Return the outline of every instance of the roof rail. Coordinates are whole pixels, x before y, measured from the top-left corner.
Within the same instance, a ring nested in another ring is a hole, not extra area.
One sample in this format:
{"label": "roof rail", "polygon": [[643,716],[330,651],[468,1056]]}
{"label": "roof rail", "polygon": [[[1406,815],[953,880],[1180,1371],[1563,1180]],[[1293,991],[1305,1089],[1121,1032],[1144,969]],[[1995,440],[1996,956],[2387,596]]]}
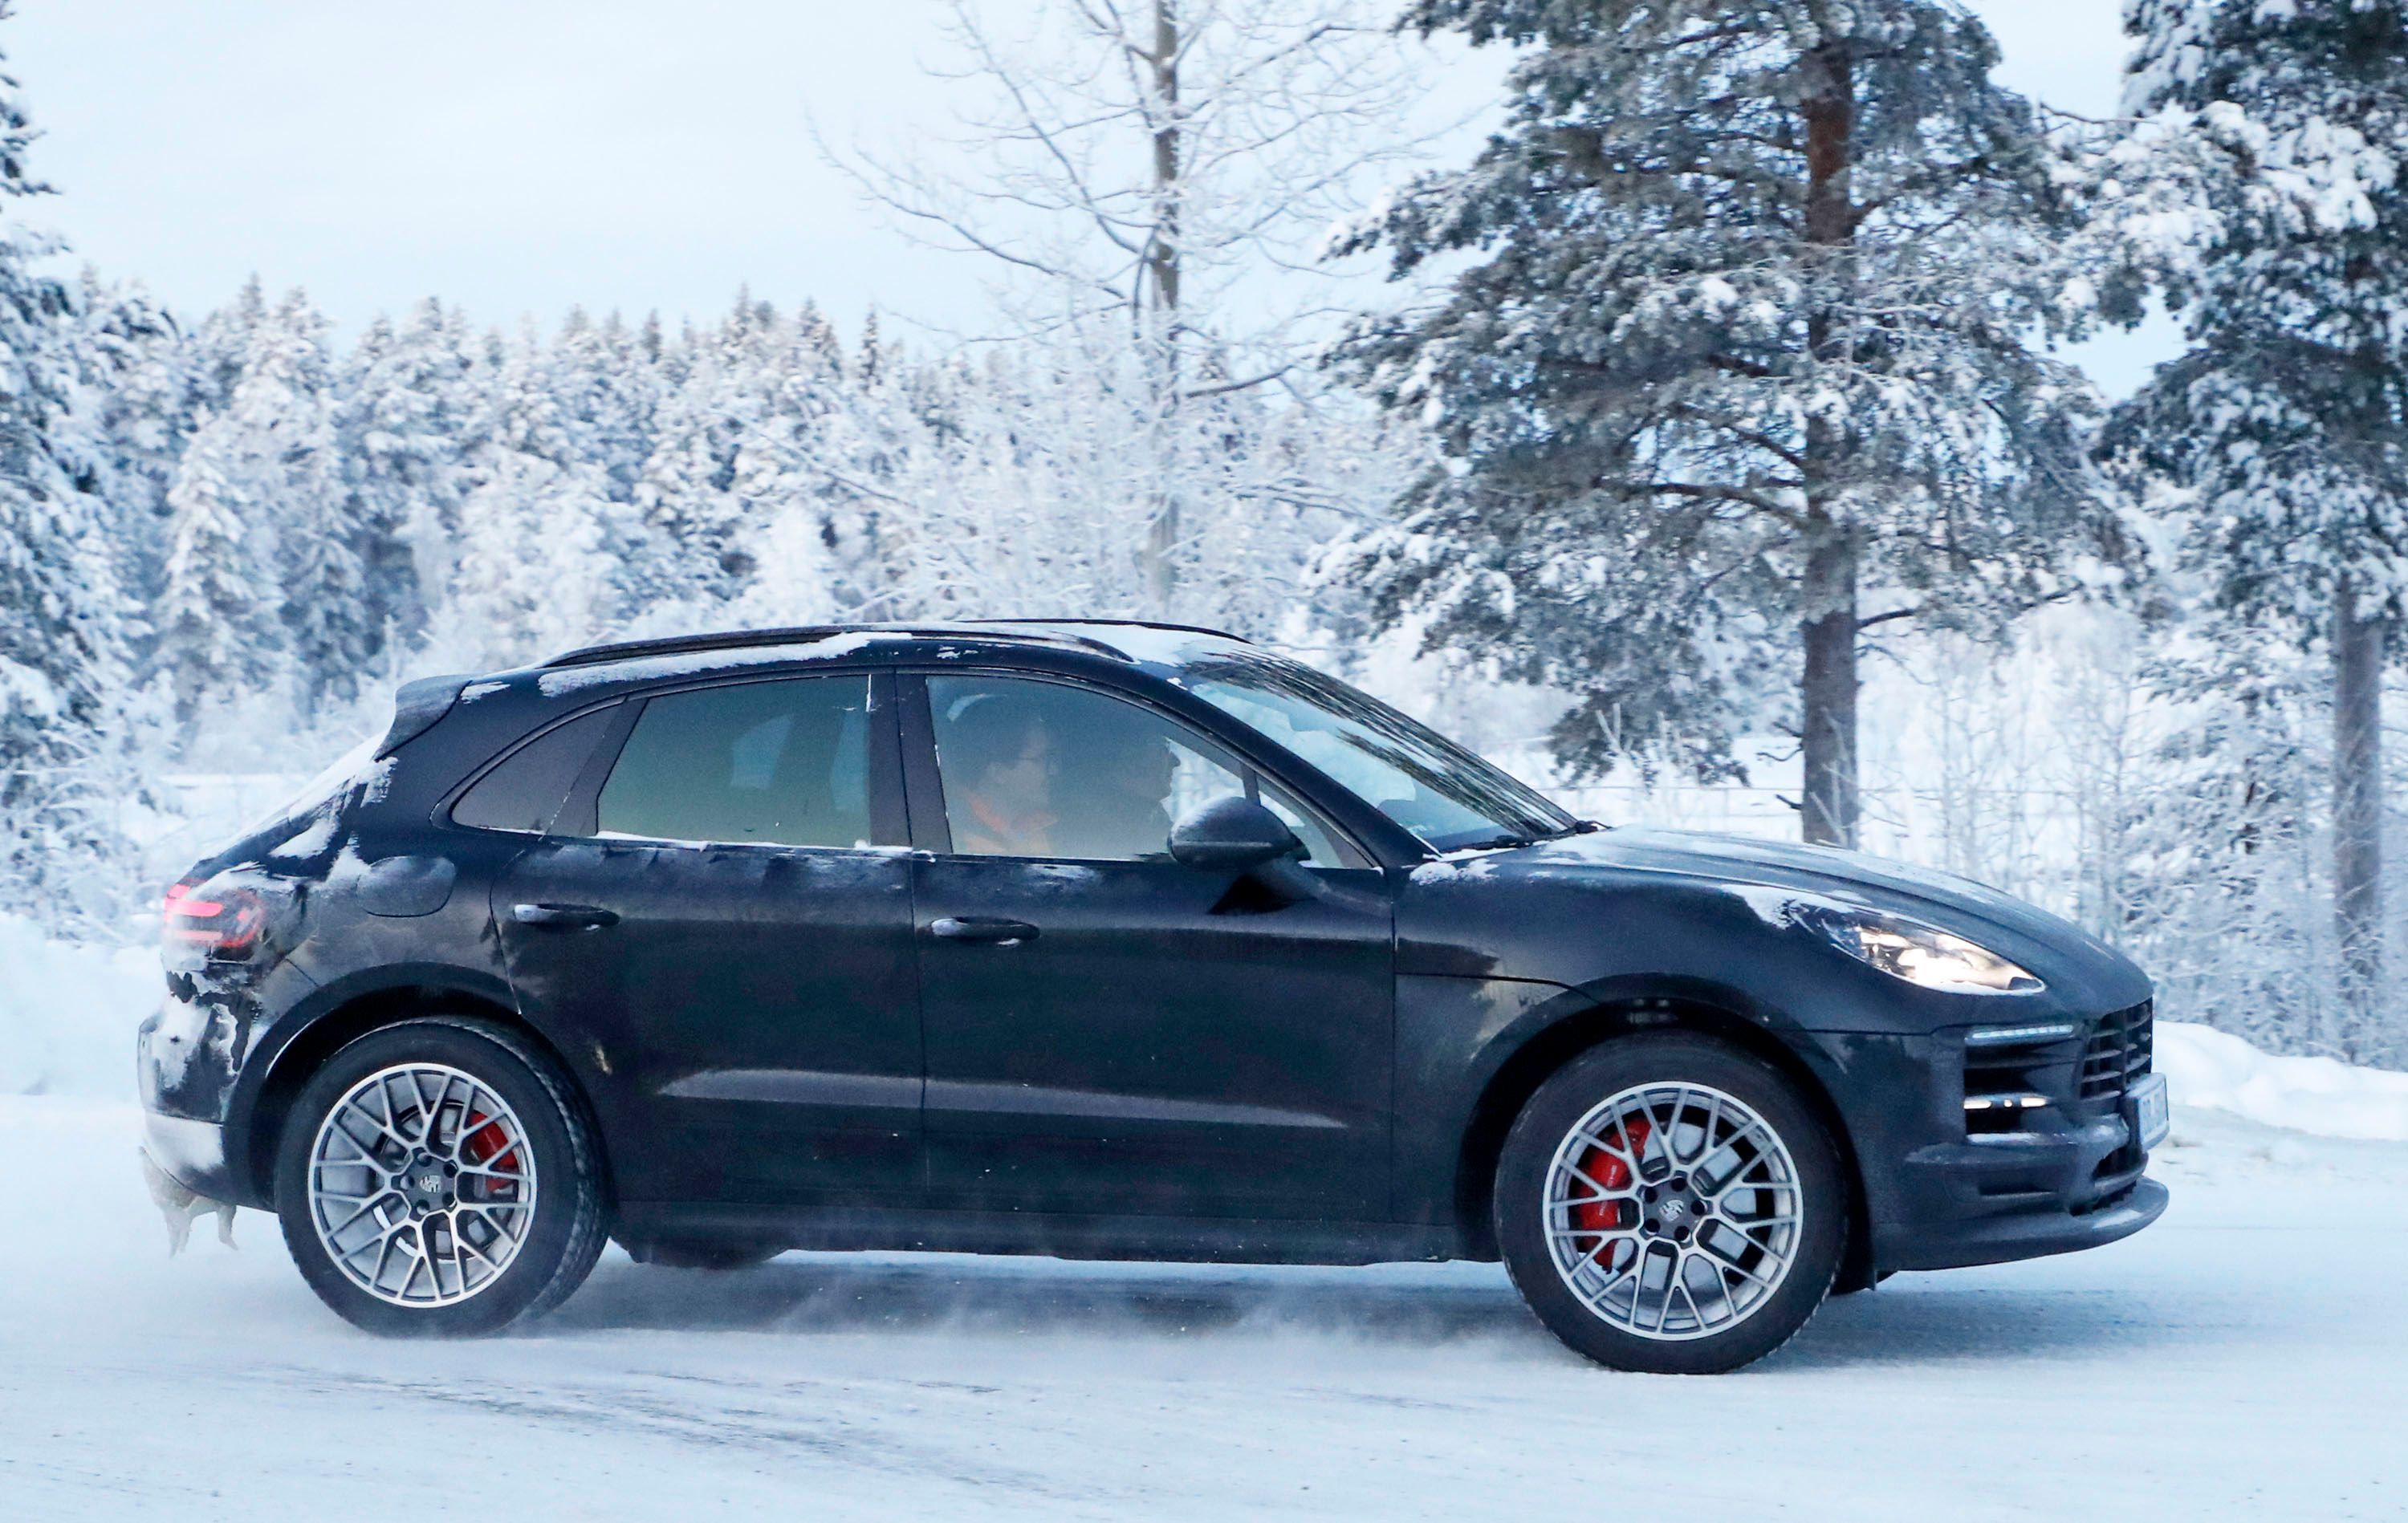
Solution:
{"label": "roof rail", "polygon": [[1248,637],[1231,631],[1202,625],[1134,619],[1066,617],[1060,618],[1010,617],[970,619],[965,622],[981,625],[1066,625],[1138,628],[1211,635],[1250,645],[1254,643]]}
{"label": "roof rail", "polygon": [[959,625],[859,624],[806,626],[724,632],[601,644],[570,650],[539,663],[542,669],[581,666],[651,657],[812,643],[855,633],[876,633],[933,638],[990,639],[1082,647],[1125,661],[1125,654],[1101,642],[1069,633],[988,630],[971,625],[989,622],[1056,623],[1065,621],[1026,620],[996,620]]}
{"label": "roof rail", "polygon": [[602,663],[614,661],[717,649],[814,642],[851,633],[840,626],[806,626],[661,637],[598,644],[573,649],[539,663],[546,669]]}

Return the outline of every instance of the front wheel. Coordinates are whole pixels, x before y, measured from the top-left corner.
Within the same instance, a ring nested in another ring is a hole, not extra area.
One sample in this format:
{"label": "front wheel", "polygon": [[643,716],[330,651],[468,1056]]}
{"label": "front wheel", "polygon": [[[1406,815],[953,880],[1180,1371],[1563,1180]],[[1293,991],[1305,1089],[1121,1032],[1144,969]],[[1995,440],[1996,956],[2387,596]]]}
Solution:
{"label": "front wheel", "polygon": [[1754,1057],[1705,1037],[1665,1032],[1610,1041],[1575,1060],[1541,1087],[1513,1124],[1500,1155],[1494,1205],[1496,1239],[1515,1285],[1545,1327],[1576,1351],[1614,1369],[1660,1374],[1713,1374],[1737,1369],[1777,1349],[1805,1325],[1833,1283],[1846,1241],[1845,1197],[1833,1143],[1782,1074]]}
{"label": "front wheel", "polygon": [[277,1203],[286,1244],[305,1279],[330,1308],[363,1329],[391,1335],[458,1335],[489,1332],[558,1304],[586,1278],[608,1235],[599,1149],[583,1106],[557,1063],[507,1028],[476,1018],[427,1016],[375,1031],[340,1048],[305,1086],[288,1119],[278,1155]]}

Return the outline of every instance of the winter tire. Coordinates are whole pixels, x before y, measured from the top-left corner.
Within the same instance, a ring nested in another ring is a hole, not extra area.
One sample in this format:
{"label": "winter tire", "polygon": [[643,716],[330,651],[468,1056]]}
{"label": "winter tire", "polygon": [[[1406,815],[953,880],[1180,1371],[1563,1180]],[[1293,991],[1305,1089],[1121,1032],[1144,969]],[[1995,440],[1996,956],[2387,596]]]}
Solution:
{"label": "winter tire", "polygon": [[1804,1326],[1832,1286],[1846,1241],[1846,1197],[1833,1144],[1785,1078],[1764,1061],[1702,1035],[1664,1033],[1622,1038],[1589,1050],[1550,1078],[1528,1101],[1508,1134],[1498,1170],[1494,1206],[1496,1238],[1513,1282],[1542,1324],[1573,1349],[1612,1369],[1659,1374],[1713,1374],[1738,1369],[1776,1350]]}
{"label": "winter tire", "polygon": [[580,1099],[554,1061],[504,1026],[470,1018],[431,1016],[380,1029],[342,1047],[307,1083],[288,1117],[279,1149],[275,1199],[287,1246],[310,1288],[337,1313],[367,1331],[384,1334],[447,1336],[488,1333],[556,1306],[585,1279],[608,1236],[599,1152]]}

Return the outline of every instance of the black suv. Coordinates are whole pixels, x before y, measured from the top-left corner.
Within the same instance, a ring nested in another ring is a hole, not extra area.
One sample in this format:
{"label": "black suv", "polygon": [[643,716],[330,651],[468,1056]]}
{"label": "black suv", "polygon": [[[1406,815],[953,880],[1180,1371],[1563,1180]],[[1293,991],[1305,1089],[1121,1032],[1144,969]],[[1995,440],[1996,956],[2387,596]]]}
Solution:
{"label": "black suv", "polygon": [[2167,1195],[2143,1170],[2165,1122],[2163,1080],[2149,1074],[2150,984],[2133,964],[2069,924],[1980,887],[1839,851],[1592,825],[1365,694],[1232,636],[1165,626],[1062,621],[768,631],[586,648],[527,670],[408,686],[391,726],[264,827],[191,872],[164,905],[170,998],[141,1030],[139,1075],[152,1160],[194,1192],[279,1213],[294,1261],[336,1312],[380,1332],[483,1332],[560,1302],[613,1236],[639,1261],[735,1267],[797,1246],[1335,1263],[1500,1257],[1543,1323],[1581,1353],[1628,1370],[1724,1371],[1773,1350],[1830,1294],[1891,1274],[2053,1253],[2117,1240],[2156,1218]]}

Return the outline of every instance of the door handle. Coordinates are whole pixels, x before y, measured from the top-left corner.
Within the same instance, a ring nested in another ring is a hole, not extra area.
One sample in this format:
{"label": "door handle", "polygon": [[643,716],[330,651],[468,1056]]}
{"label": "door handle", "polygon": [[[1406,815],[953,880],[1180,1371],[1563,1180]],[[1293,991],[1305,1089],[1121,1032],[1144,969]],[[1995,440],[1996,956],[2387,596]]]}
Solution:
{"label": "door handle", "polygon": [[604,928],[616,924],[620,918],[615,912],[596,906],[586,905],[520,903],[512,907],[512,918],[519,923],[538,928],[588,930]]}
{"label": "door handle", "polygon": [[930,933],[940,939],[989,945],[1010,946],[1035,939],[1040,933],[1038,926],[1020,920],[995,918],[945,917],[931,921]]}

